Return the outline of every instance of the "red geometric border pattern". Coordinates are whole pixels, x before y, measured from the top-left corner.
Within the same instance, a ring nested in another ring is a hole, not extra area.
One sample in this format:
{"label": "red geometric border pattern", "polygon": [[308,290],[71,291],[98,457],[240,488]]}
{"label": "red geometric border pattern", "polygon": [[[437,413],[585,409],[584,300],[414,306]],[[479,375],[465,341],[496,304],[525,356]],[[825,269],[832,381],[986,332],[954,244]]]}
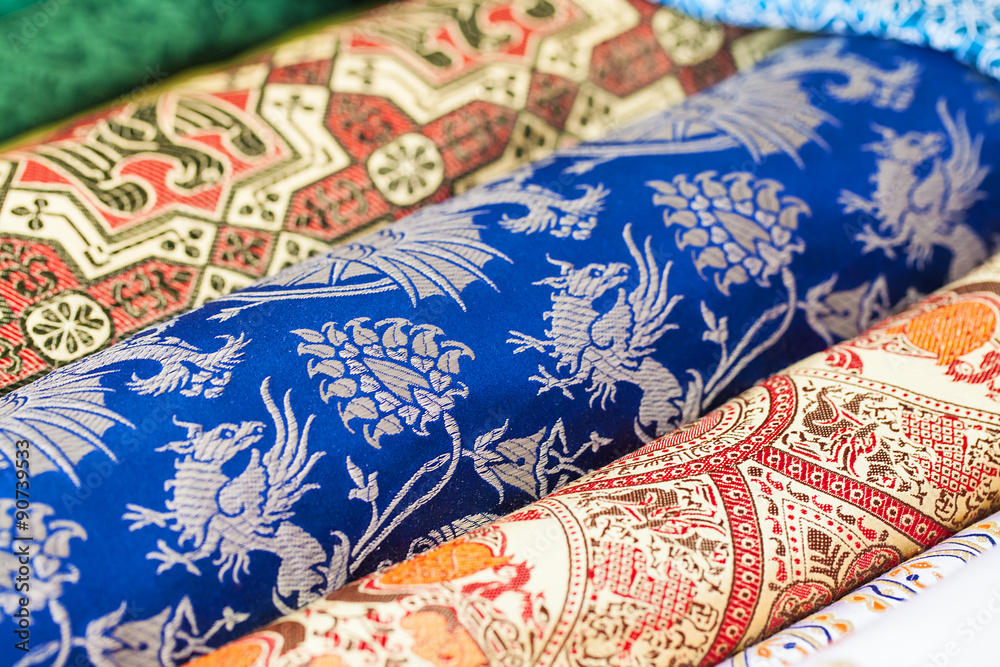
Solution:
{"label": "red geometric border pattern", "polygon": [[[0,272],[0,350],[0,395],[150,325],[323,251],[330,243],[369,225],[391,221],[595,133],[660,109],[737,71],[731,49],[747,31],[702,25],[647,0],[549,0],[533,5],[512,0],[418,0],[390,5],[345,24],[331,26],[149,100],[140,100],[88,115],[0,159]],[[409,173],[408,151],[419,144],[428,156],[416,192],[402,196],[391,188],[395,173]],[[61,338],[31,318],[32,308],[60,317]],[[93,150],[109,160],[106,170],[79,168]],[[27,247],[35,260],[22,266],[6,249]],[[24,290],[32,275],[49,280],[42,289]],[[671,43],[684,44],[683,65],[671,54]],[[143,149],[131,139],[141,130]]]}

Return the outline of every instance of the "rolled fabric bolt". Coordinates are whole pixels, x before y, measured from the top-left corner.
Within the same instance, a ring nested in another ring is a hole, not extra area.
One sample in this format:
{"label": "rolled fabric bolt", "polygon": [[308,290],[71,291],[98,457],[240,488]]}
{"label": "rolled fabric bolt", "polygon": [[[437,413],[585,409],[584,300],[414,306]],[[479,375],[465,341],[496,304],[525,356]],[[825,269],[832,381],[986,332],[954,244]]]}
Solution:
{"label": "rolled fabric bolt", "polygon": [[[558,146],[595,138],[624,123],[652,114],[752,63],[786,36],[704,25],[643,0],[507,0],[489,4],[434,0],[396,3],[350,22],[328,25],[222,70],[199,75],[154,97],[130,94],[116,107],[69,124],[43,141],[0,156],[0,394],[146,328],[328,249],[330,243],[365,226],[390,221],[548,154]],[[246,20],[260,3],[247,1],[223,25]],[[173,70],[164,65],[148,74],[148,84]],[[159,3],[162,12],[180,11],[171,3]]]}
{"label": "rolled fabric bolt", "polygon": [[1000,77],[1000,3],[996,0],[951,0],[888,2],[875,0],[659,0],[665,4],[703,20],[722,21],[736,25],[792,29],[810,32],[828,32],[889,38],[950,53],[989,76]]}
{"label": "rolled fabric bolt", "polygon": [[6,92],[0,99],[0,140],[6,140],[45,124],[55,122],[121,95],[132,95],[185,68],[228,58],[294,27],[356,4],[349,0],[212,0],[170,0],[38,0],[0,3],[0,7],[21,4],[20,10],[0,17],[0,52],[4,66],[0,71],[0,89]]}
{"label": "rolled fabric bolt", "polygon": [[5,16],[35,4],[41,0],[0,0],[0,17]]}
{"label": "rolled fabric bolt", "polygon": [[889,664],[905,667],[947,666],[952,667],[979,667],[996,663],[996,632],[1000,626],[1000,551],[994,549],[974,559],[943,583],[910,600],[835,644],[810,656],[801,667],[878,667]]}
{"label": "rolled fabric bolt", "polygon": [[[364,665],[712,665],[742,646],[768,636],[1000,506],[1000,352],[1000,254],[983,269],[873,327],[862,336],[797,363],[688,426],[500,520],[353,583],[255,633],[190,663],[191,667],[349,667]],[[870,631],[814,656],[814,665],[838,665],[847,644],[879,643],[881,659],[858,664],[896,664],[882,633]],[[925,596],[947,593],[947,583],[928,592]],[[906,624],[895,625],[896,636],[902,638]]]}
{"label": "rolled fabric bolt", "polygon": [[[27,535],[49,555],[33,600],[35,654],[59,665],[73,661],[178,664],[355,579],[498,518],[647,443],[776,370],[880,318],[913,289],[928,291],[985,258],[984,236],[996,231],[1000,177],[988,161],[1000,148],[979,93],[962,80],[964,67],[940,53],[870,40],[824,39],[790,46],[760,66],[604,141],[588,143],[434,206],[53,372],[0,399],[2,545]],[[31,519],[18,519],[16,464],[30,459]],[[722,623],[706,609],[700,624]]]}
{"label": "rolled fabric bolt", "polygon": [[966,571],[966,566],[988,552],[994,551],[1000,539],[1000,514],[994,514],[985,520],[974,524],[873,580],[846,594],[836,602],[801,620],[721,663],[719,667],[787,667],[800,664],[814,654],[821,663],[825,648],[876,626],[876,620],[887,616],[892,622],[895,609],[908,606],[910,601],[931,587],[949,581],[954,574]]}

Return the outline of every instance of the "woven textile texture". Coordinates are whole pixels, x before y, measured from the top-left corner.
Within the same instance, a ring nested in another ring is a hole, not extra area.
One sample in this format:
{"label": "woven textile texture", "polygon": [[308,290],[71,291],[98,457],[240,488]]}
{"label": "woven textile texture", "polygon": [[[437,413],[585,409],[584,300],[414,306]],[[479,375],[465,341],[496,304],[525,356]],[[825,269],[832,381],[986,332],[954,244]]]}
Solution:
{"label": "woven textile texture", "polygon": [[293,27],[349,6],[349,0],[62,0],[37,0],[19,11],[0,17],[0,83],[0,140],[64,118],[122,95],[132,97],[185,67],[227,58]]}
{"label": "woven textile texture", "polygon": [[836,602],[773,635],[723,663],[721,667],[791,667],[814,655],[823,656],[822,649],[859,631],[874,626],[878,618],[893,617],[892,612],[926,590],[958,572],[965,572],[965,566],[987,552],[993,551],[1000,540],[1000,515],[994,515],[949,538],[873,580],[848,593]]}
{"label": "woven textile texture", "polygon": [[948,52],[990,76],[1000,77],[1000,0],[899,0],[891,2],[884,0],[660,0],[666,4],[705,20],[723,21],[738,25],[796,29],[801,31],[870,35],[895,39]]}
{"label": "woven textile texture", "polygon": [[876,326],[862,336],[799,362],[688,426],[496,522],[355,582],[262,630],[192,663],[195,667],[415,665],[708,665],[812,612],[992,511],[1000,504],[1000,396],[996,387],[1000,358],[1000,258],[991,265]]}
{"label": "woven textile texture", "polygon": [[[62,128],[46,141],[0,156],[0,394],[149,326],[325,250],[332,241],[363,226],[393,219],[550,153],[556,146],[596,138],[611,128],[662,109],[750,64],[781,37],[764,33],[752,35],[696,23],[658,5],[624,0],[508,0],[494,4],[448,0],[396,4],[344,25],[331,25],[231,68],[197,78],[154,99],[135,101]],[[250,12],[250,3],[235,10],[224,26]]]}
{"label": "woven textile texture", "polygon": [[996,663],[996,639],[1000,621],[1000,550],[993,549],[970,561],[966,566],[952,574],[943,584],[926,591],[847,636],[840,641],[808,657],[800,667],[881,667],[889,664],[899,667],[981,667]]}
{"label": "woven textile texture", "polygon": [[[928,292],[985,259],[985,237],[995,232],[1000,176],[988,161],[1000,152],[1000,139],[978,94],[1000,84],[964,80],[965,68],[943,54],[890,43],[829,38],[791,45],[759,66],[600,142],[586,143],[455,197],[52,372],[0,399],[0,492],[5,594],[12,595],[18,537],[30,535],[49,558],[32,601],[34,654],[62,666],[84,655],[93,662],[177,664],[362,576],[504,515],[647,443],[770,373],[876,322],[913,289]],[[902,501],[892,506],[915,543],[927,544],[958,520],[924,518]],[[844,545],[831,541],[831,564],[868,572],[868,555],[851,561],[872,520],[865,517]],[[31,515],[26,531],[17,524],[16,464],[30,460]],[[42,318],[54,328],[98,318],[79,291],[64,302],[77,319]],[[707,634],[722,626],[723,607],[694,618]],[[756,390],[752,413],[761,419],[772,394]],[[776,380],[777,405],[791,407],[788,381]],[[901,536],[875,564],[912,549]],[[674,595],[674,571],[648,594]],[[729,550],[724,525],[704,537]],[[7,597],[1,632],[13,624],[13,597]],[[850,576],[808,598],[823,601]],[[624,562],[647,555],[603,550]],[[713,657],[735,646],[735,640],[717,642]],[[692,481],[691,494],[711,493]]]}
{"label": "woven textile texture", "polygon": [[10,14],[31,6],[40,1],[41,0],[0,0],[0,17]]}

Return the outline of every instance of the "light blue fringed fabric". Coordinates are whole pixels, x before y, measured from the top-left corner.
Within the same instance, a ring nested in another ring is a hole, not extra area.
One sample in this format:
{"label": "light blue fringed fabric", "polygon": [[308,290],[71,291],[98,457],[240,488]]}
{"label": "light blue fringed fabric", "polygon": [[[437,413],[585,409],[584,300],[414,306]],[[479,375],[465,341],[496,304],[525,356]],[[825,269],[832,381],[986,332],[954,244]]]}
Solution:
{"label": "light blue fringed fabric", "polygon": [[745,26],[767,26],[777,28],[790,28],[803,31],[879,36],[952,53],[961,60],[976,67],[985,74],[1000,78],[1000,0],[672,0],[659,0],[665,4],[704,20],[719,21]]}
{"label": "light blue fringed fabric", "polygon": [[[866,327],[914,291],[927,292],[986,258],[988,237],[1000,228],[1000,176],[991,160],[1000,153],[995,102],[999,87],[939,53],[866,39],[827,38],[795,44],[756,69],[600,143],[582,145],[491,185],[480,187],[61,369],[0,399],[0,609],[0,661],[4,664],[179,664],[365,573],[496,518],[639,446],[779,368]],[[29,655],[13,649],[20,612],[19,549],[31,549]]]}

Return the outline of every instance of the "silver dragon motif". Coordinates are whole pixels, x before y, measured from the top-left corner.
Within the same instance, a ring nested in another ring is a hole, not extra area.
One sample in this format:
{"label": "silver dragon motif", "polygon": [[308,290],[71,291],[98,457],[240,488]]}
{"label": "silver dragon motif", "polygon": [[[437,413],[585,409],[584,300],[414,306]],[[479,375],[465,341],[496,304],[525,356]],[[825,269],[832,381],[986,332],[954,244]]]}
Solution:
{"label": "silver dragon motif", "polygon": [[[269,395],[269,377],[261,384],[261,396],[275,425],[275,444],[264,453],[252,447],[264,437],[265,424],[254,421],[220,425],[209,431],[194,423],[174,422],[188,429],[185,439],[161,446],[157,451],[176,453],[175,476],[164,484],[164,491],[172,491],[164,512],[129,503],[122,519],[132,522],[132,532],[151,525],[178,533],[178,546],[190,542],[194,549],[181,554],[161,539],[157,541],[158,550],[147,554],[147,558],[161,561],[157,574],[179,565],[197,577],[202,574],[197,561],[219,554],[213,564],[220,566],[217,577],[222,582],[228,574],[235,583],[250,570],[250,553],[257,551],[272,553],[281,558],[275,588],[276,597],[302,605],[329,587],[331,574],[325,550],[315,538],[293,522],[295,504],[307,493],[320,485],[303,482],[323,453],[308,454],[308,437],[313,415],[300,428],[290,405],[290,391],[285,394],[282,411]],[[233,478],[222,468],[237,455],[250,448],[251,456],[244,470]]]}
{"label": "silver dragon motif", "polygon": [[[680,412],[673,402],[682,395],[679,383],[670,371],[650,356],[664,332],[678,327],[666,320],[681,297],[668,295],[667,286],[670,262],[661,270],[654,257],[649,236],[641,253],[634,241],[629,223],[623,231],[624,240],[636,264],[637,279],[633,290],[627,291],[624,284],[632,279],[632,268],[624,263],[592,264],[577,269],[571,262],[548,259],[560,269],[560,275],[533,283],[553,288],[552,308],[543,316],[552,323],[543,340],[513,330],[507,342],[516,345],[515,354],[533,349],[557,360],[555,371],[568,370],[567,375],[555,376],[542,364],[531,379],[541,384],[539,393],[556,389],[572,400],[571,388],[589,382],[590,405],[599,399],[602,408],[614,398],[619,383],[630,383],[640,388],[642,395],[635,427],[642,437],[664,433]],[[599,313],[594,302],[613,290],[617,291],[616,301],[608,310]]]}
{"label": "silver dragon motif", "polygon": [[842,190],[839,200],[845,214],[862,213],[877,221],[877,228],[867,221],[855,238],[864,244],[863,252],[883,251],[890,259],[901,248],[910,264],[923,267],[938,246],[948,249],[952,254],[948,279],[957,279],[986,259],[987,249],[973,229],[964,221],[970,207],[987,196],[979,187],[992,168],[981,164],[980,158],[984,137],[981,133],[973,140],[968,129],[964,111],[958,111],[954,119],[949,115],[946,98],[937,101],[936,109],[946,133],[913,131],[901,134],[890,128],[874,124],[872,128],[881,138],[862,147],[876,154],[876,170],[869,180],[875,187],[869,199],[847,190]]}
{"label": "silver dragon motif", "polygon": [[51,471],[63,471],[76,485],[81,484],[74,468],[84,456],[98,450],[114,461],[118,460],[104,442],[104,433],[117,424],[134,429],[131,422],[106,406],[105,395],[115,393],[115,389],[104,384],[103,377],[115,371],[117,365],[137,361],[153,361],[159,364],[158,371],[147,378],[134,373],[124,387],[136,393],[156,396],[176,391],[185,396],[211,398],[221,395],[232,376],[232,370],[242,360],[243,350],[250,341],[244,336],[219,336],[223,343],[217,350],[205,351],[176,337],[163,334],[171,323],[166,323],[128,339],[117,345],[87,357],[0,398],[0,470],[14,461],[15,441],[28,439],[37,452],[32,462],[36,474]]}

